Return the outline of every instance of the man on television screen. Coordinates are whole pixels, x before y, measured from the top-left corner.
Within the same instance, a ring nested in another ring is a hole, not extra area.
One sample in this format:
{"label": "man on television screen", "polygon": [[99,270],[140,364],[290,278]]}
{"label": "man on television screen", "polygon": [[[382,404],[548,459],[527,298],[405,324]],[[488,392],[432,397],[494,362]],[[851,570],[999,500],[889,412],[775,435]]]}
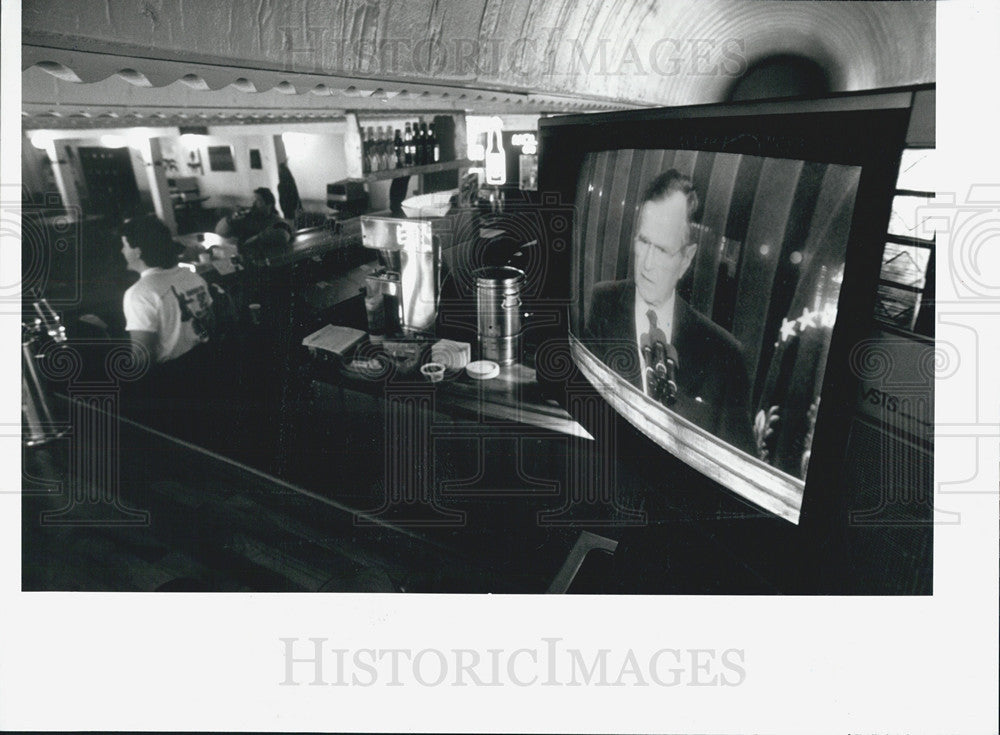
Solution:
{"label": "man on television screen", "polygon": [[698,197],[690,178],[671,168],[653,179],[643,192],[633,244],[634,280],[600,282],[594,288],[585,336],[589,349],[644,394],[739,449],[754,453],[748,406],[749,385],[741,347],[732,335],[692,308],[676,292],[676,285],[691,265],[698,247],[692,237],[692,218],[698,206]]}

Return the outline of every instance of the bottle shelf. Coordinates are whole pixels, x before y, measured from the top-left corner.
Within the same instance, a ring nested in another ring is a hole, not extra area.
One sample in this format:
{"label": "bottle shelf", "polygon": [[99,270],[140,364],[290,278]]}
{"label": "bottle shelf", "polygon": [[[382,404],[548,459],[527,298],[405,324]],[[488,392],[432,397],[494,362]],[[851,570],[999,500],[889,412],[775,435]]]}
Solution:
{"label": "bottle shelf", "polygon": [[431,164],[409,166],[401,168],[386,169],[365,174],[363,177],[365,181],[375,181],[391,179],[404,176],[426,174],[459,169],[473,166],[474,162],[468,159],[458,159],[456,160],[439,162]]}

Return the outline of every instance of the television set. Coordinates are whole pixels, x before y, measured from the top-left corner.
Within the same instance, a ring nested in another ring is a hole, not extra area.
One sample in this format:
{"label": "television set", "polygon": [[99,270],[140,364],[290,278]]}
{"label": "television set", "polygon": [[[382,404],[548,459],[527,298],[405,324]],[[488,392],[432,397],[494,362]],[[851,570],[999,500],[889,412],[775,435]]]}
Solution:
{"label": "television set", "polygon": [[[916,125],[923,139],[933,138],[933,85],[813,99],[766,101],[543,118],[539,125],[539,202],[542,211],[572,206],[567,245],[550,293],[565,298],[568,307],[567,342],[577,376],[600,398],[639,444],[631,459],[673,469],[681,462],[702,493],[723,493],[749,504],[765,517],[826,534],[846,528],[841,483],[847,464],[848,436],[858,403],[860,345],[870,337],[901,156]],[[590,416],[576,417],[601,441]],[[652,496],[661,490],[655,480],[644,491]]]}

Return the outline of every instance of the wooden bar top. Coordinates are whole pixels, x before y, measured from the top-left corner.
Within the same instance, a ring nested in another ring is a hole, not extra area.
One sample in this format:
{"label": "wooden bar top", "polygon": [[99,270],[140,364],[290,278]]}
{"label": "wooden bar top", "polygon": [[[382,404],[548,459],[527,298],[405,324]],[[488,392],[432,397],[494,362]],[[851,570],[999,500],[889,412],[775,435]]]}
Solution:
{"label": "wooden bar top", "polygon": [[[450,371],[442,381],[433,384],[416,370],[410,370],[405,373],[392,371],[388,377],[373,377],[353,368],[350,360],[343,365],[314,359],[312,374],[315,379],[342,384],[356,390],[378,396],[391,386],[423,387],[434,392],[436,409],[445,413],[475,421],[509,422],[513,425],[532,426],[552,432],[588,439],[594,439],[572,416],[555,401],[545,396],[532,367],[519,363],[501,367],[498,377],[487,380],[474,380],[464,371]],[[369,354],[373,346],[367,343],[361,350]]]}
{"label": "wooden bar top", "polygon": [[270,246],[263,250],[260,260],[269,267],[276,268],[292,265],[303,260],[322,255],[341,249],[361,246],[361,235],[360,218],[351,218],[337,222],[336,229],[324,225],[297,231],[290,242],[282,246]]}

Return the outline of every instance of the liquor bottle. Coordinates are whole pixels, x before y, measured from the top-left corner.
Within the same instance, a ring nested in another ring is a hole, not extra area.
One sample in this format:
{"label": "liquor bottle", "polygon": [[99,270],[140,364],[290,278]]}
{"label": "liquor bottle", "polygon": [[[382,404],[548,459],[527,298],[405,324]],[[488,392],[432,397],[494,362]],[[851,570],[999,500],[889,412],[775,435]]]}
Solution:
{"label": "liquor bottle", "polygon": [[379,149],[380,161],[380,168],[383,170],[390,168],[390,160],[391,138],[388,127],[380,128],[380,145]]}
{"label": "liquor bottle", "polygon": [[431,153],[429,162],[435,163],[440,161],[440,144],[435,132],[434,124],[431,122],[429,129],[429,135],[428,146]]}
{"label": "liquor bottle", "polygon": [[420,128],[420,122],[416,121],[414,124],[414,139],[415,153],[414,157],[416,165],[423,165],[426,161],[424,156],[425,150],[425,141]]}
{"label": "liquor bottle", "polygon": [[389,161],[389,149],[391,142],[386,128],[379,126],[379,144],[378,148],[379,166],[380,170],[385,170],[390,168]]}
{"label": "liquor bottle", "polygon": [[364,173],[369,173],[372,171],[371,164],[371,153],[373,145],[374,136],[372,127],[367,127],[362,143],[362,161]]}
{"label": "liquor bottle", "polygon": [[426,122],[421,122],[421,137],[423,144],[424,151],[423,154],[423,163],[428,164],[433,163],[433,152],[431,139]]}
{"label": "liquor bottle", "polygon": [[379,143],[377,135],[373,130],[371,137],[371,141],[369,153],[370,169],[371,172],[376,172],[380,170],[379,161]]}
{"label": "liquor bottle", "polygon": [[388,170],[396,168],[396,160],[393,137],[393,130],[391,126],[386,126],[386,131],[384,149],[384,168]]}
{"label": "liquor bottle", "polygon": [[381,143],[380,139],[381,128],[376,128],[372,146],[372,170],[377,172],[377,171],[381,170],[381,164],[380,149]]}
{"label": "liquor bottle", "polygon": [[486,183],[489,185],[503,185],[506,181],[506,157],[502,147],[499,131],[495,130],[489,132],[490,142],[485,155],[485,165]]}
{"label": "liquor bottle", "polygon": [[400,129],[395,129],[395,134],[393,143],[394,155],[395,168],[401,168],[405,165],[404,150],[404,143]]}
{"label": "liquor bottle", "polygon": [[404,162],[406,166],[412,166],[414,162],[413,139],[410,122],[405,122],[404,139]]}

